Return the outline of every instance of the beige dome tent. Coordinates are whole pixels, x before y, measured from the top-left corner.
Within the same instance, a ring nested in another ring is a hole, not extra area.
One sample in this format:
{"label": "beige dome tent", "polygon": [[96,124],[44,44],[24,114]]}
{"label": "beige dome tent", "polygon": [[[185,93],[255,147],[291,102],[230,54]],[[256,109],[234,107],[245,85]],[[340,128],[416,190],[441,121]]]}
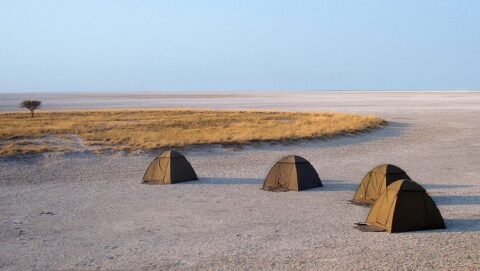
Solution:
{"label": "beige dome tent", "polygon": [[272,167],[265,180],[262,188],[266,190],[289,191],[298,191],[322,186],[321,180],[312,165],[305,159],[301,157],[293,155],[289,155],[280,160]]}
{"label": "beige dome tent", "polygon": [[185,157],[180,153],[176,151],[165,151],[159,156],[154,159],[151,163],[144,175],[143,179],[143,183],[154,184],[170,184],[189,181],[198,180],[197,176],[191,165]]}
{"label": "beige dome tent", "polygon": [[388,164],[384,164],[376,167],[371,170],[366,175],[361,182],[356,192],[352,201],[353,203],[361,205],[372,205],[377,199],[380,195],[389,185],[395,181],[403,179],[410,179],[406,172],[394,165]]}
{"label": "beige dome tent", "polygon": [[387,231],[392,233],[410,231],[432,229],[445,229],[444,221],[436,205],[430,196],[426,193],[425,189],[415,182],[410,180],[400,180],[392,183],[387,188],[381,195],[372,207],[365,223],[359,223],[357,228],[363,231]]}

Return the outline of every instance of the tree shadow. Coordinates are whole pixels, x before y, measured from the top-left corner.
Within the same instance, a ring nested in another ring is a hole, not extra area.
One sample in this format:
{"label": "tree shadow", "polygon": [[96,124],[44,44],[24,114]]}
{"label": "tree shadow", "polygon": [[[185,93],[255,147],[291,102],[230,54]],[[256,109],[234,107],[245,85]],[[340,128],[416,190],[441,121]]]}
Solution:
{"label": "tree shadow", "polygon": [[451,232],[479,232],[480,230],[480,219],[444,219],[446,226],[446,230],[444,231]]}
{"label": "tree shadow", "polygon": [[460,196],[454,195],[456,196],[432,196],[432,198],[438,206],[439,205],[479,205],[480,203],[480,196]]}

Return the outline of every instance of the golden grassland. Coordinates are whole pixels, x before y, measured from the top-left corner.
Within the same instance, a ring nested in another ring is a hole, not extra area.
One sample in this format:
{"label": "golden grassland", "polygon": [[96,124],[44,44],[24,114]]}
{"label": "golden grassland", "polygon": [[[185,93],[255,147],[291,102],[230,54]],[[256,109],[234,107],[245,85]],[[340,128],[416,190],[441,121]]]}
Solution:
{"label": "golden grassland", "polygon": [[143,110],[126,109],[118,110],[74,111],[42,112],[36,113],[34,118],[30,118],[28,113],[0,113],[0,156],[19,154],[26,154],[62,150],[53,143],[45,144],[38,139],[54,136],[62,138],[72,135],[76,135],[83,139],[86,145],[97,151],[114,150],[146,150],[164,147],[178,147],[196,144],[235,144],[259,141],[268,141],[327,137],[349,133],[356,133],[378,127],[386,122],[375,116],[366,116],[338,113],[324,113],[316,112],[308,113],[292,112],[205,110]]}

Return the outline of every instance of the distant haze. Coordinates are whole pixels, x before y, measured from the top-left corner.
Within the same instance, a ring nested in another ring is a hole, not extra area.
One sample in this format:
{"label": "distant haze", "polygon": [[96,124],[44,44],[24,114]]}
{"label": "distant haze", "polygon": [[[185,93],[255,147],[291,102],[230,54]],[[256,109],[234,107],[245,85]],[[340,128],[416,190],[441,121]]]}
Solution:
{"label": "distant haze", "polygon": [[360,1],[356,0],[324,1],[230,1],[226,0],[190,1],[175,0],[169,1],[97,1],[19,1],[2,1],[0,12],[0,92],[81,91],[89,92],[195,90],[211,91],[262,90],[480,90],[480,1]]}

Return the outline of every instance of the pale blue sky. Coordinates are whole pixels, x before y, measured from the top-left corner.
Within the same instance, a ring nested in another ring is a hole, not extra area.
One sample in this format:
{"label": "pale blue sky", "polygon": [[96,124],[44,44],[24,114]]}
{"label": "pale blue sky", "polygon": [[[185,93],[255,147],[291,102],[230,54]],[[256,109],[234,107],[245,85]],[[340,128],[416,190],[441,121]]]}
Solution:
{"label": "pale blue sky", "polygon": [[90,1],[0,0],[0,91],[134,91],[177,90],[402,90],[480,90],[480,1],[457,0],[389,1],[334,0],[328,1],[226,1],[180,1],[123,1],[94,0]]}

